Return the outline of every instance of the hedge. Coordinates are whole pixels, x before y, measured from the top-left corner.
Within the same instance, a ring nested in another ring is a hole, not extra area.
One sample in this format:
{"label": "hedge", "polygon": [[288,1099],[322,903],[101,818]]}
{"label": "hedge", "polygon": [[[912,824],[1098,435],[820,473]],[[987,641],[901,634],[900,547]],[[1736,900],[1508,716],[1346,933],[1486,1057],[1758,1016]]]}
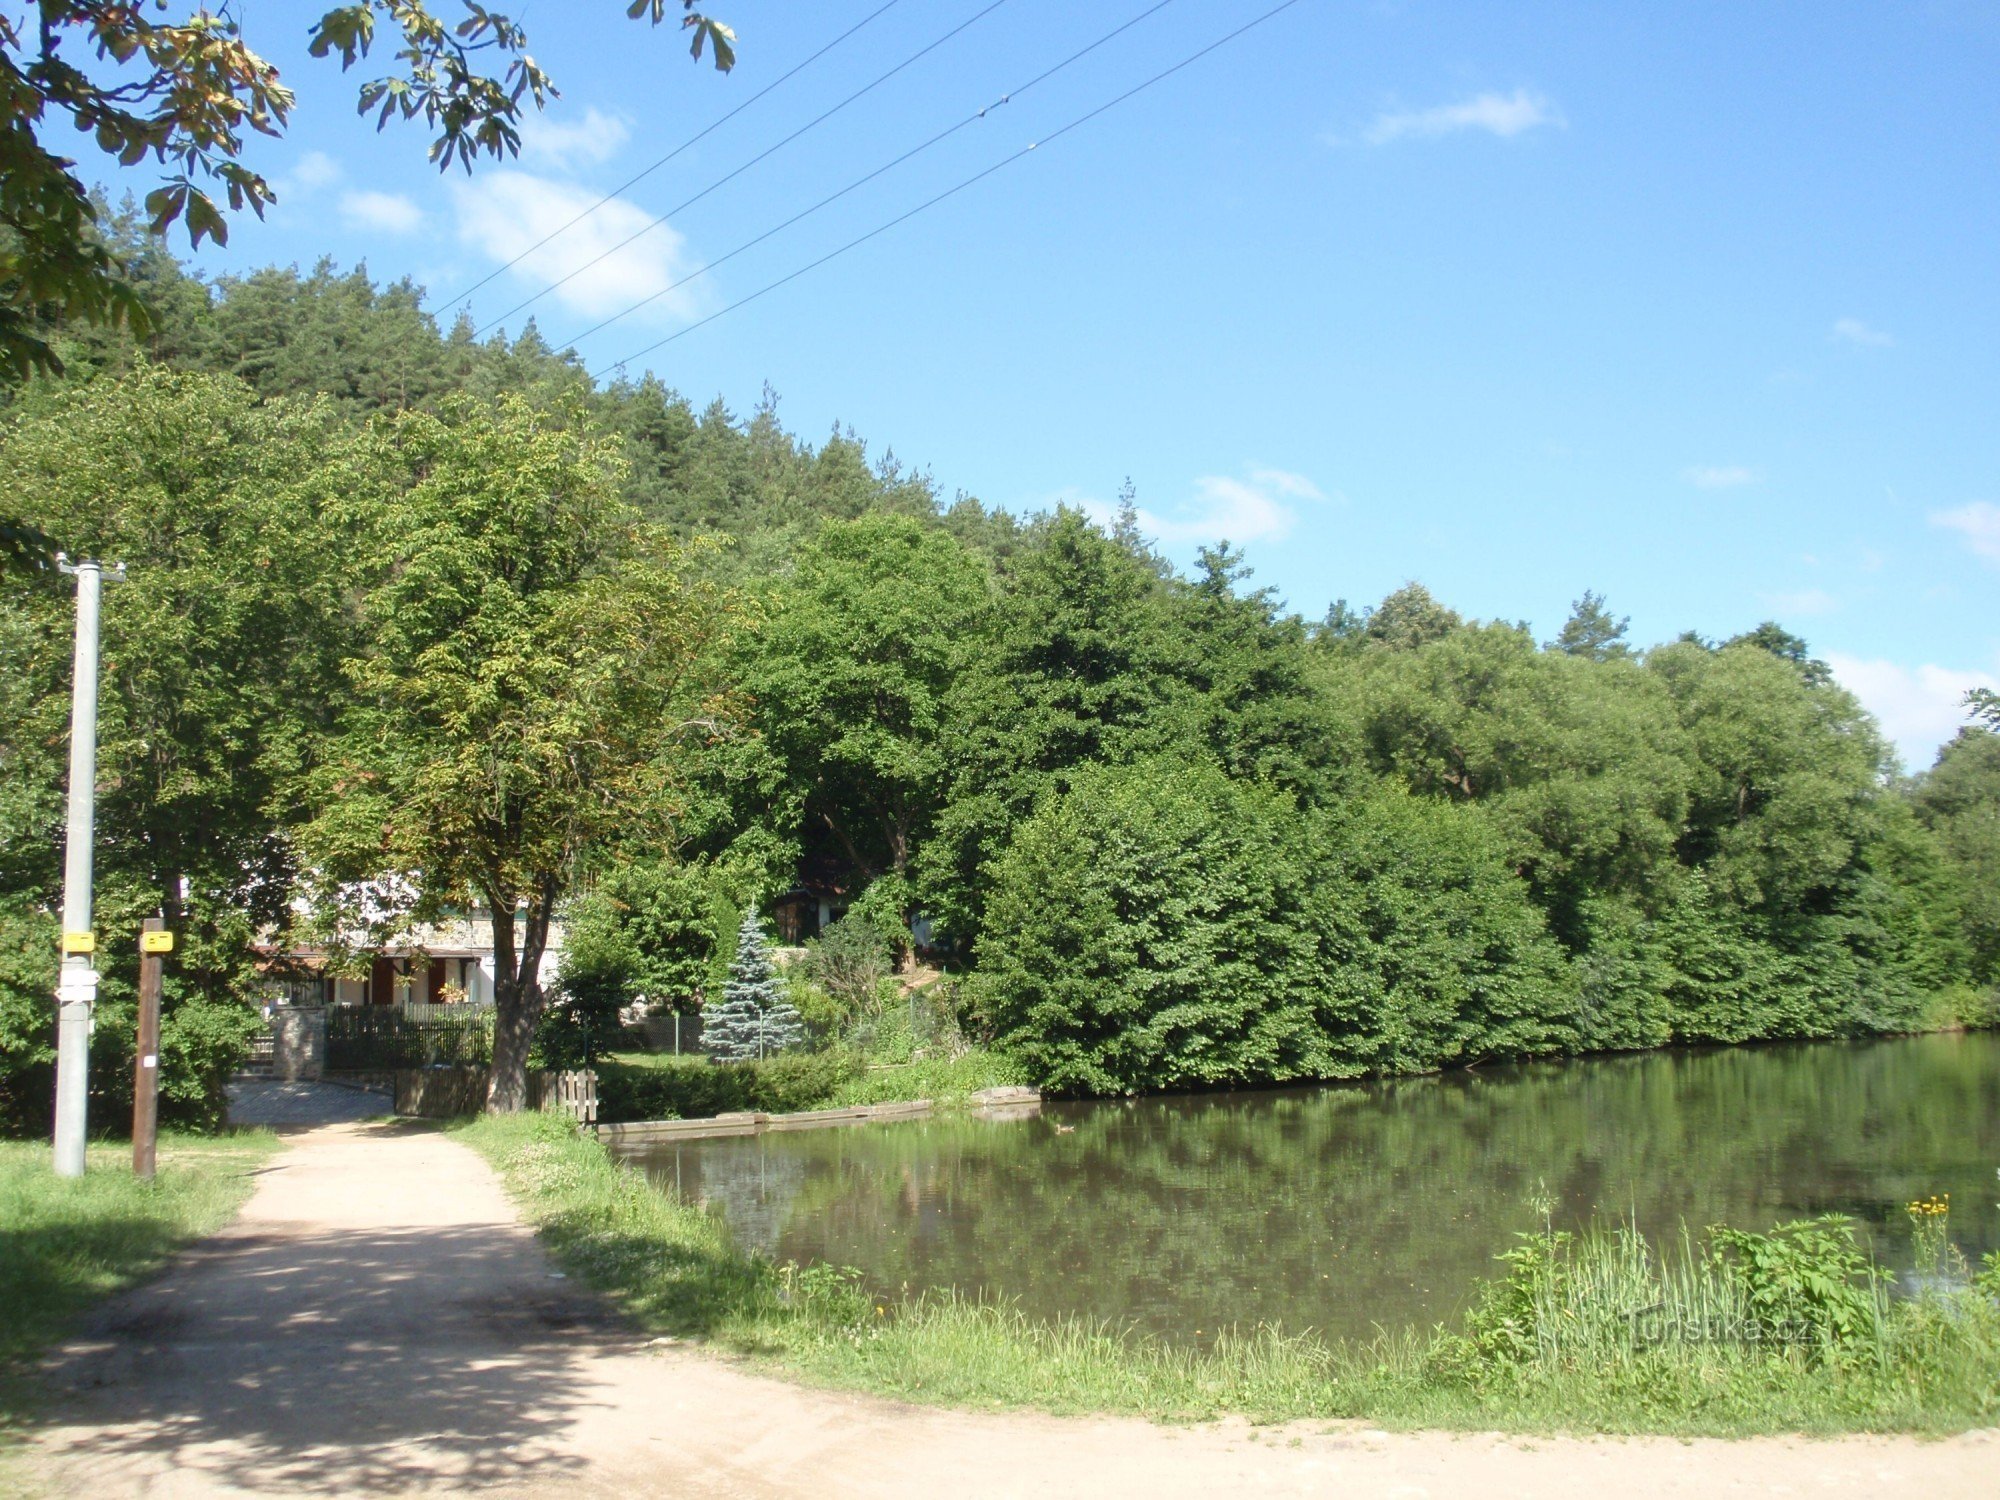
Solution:
{"label": "hedge", "polygon": [[656,1119],[697,1118],[742,1111],[785,1113],[817,1108],[863,1071],[860,1061],[844,1051],[785,1055],[753,1062],[716,1064],[694,1059],[664,1059],[643,1063],[601,1059],[596,1063],[600,1123],[615,1123]]}

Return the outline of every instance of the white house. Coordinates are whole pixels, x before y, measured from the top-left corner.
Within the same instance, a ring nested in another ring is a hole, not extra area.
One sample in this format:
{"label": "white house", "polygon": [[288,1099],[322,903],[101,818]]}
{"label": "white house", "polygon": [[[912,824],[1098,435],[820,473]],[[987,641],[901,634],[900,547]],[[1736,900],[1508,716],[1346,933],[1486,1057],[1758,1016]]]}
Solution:
{"label": "white house", "polygon": [[[353,943],[339,967],[353,970],[353,955],[367,967],[357,978],[330,973],[331,956],[324,948],[300,947],[270,954],[266,966],[271,975],[277,1003],[293,1005],[429,1007],[439,1005],[492,1006],[494,998],[495,966],[491,919],[476,909],[472,914],[433,925],[417,925],[382,945]],[[553,922],[537,973],[545,987],[553,982],[563,943],[562,926]]]}

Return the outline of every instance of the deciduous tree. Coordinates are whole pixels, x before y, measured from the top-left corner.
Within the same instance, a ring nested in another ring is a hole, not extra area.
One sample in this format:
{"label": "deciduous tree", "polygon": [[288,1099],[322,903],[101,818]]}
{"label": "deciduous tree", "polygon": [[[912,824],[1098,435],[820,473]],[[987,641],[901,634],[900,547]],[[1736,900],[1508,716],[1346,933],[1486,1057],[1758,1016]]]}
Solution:
{"label": "deciduous tree", "polygon": [[714,671],[719,640],[735,612],[730,596],[691,577],[684,550],[640,523],[618,496],[622,473],[615,441],[585,426],[579,409],[543,413],[510,396],[491,408],[455,397],[434,413],[401,413],[381,439],[394,483],[350,509],[347,521],[364,558],[361,649],[345,663],[349,697],[338,739],[314,782],[321,810],[301,838],[323,880],[337,889],[365,879],[400,919],[428,919],[473,902],[492,916],[496,1017],[491,1109],[521,1109],[527,1052],[546,1002],[539,973],[556,910],[582,874],[618,840],[653,849],[667,844],[691,741],[721,732],[728,708]]}
{"label": "deciduous tree", "polygon": [[753,641],[746,677],[760,731],[784,766],[804,818],[826,829],[863,877],[907,873],[914,841],[929,830],[945,786],[944,724],[949,696],[980,655],[990,602],[985,572],[961,544],[904,516],[872,516],[829,526],[801,549],[767,626]]}

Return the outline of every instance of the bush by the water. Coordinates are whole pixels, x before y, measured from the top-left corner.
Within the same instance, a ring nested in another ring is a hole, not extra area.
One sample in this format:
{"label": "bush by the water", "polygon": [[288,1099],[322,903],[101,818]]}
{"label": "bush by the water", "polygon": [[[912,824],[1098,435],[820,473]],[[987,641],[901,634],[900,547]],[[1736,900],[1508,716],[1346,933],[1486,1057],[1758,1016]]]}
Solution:
{"label": "bush by the water", "polygon": [[1084,773],[1026,823],[996,867],[978,976],[981,1016],[1039,1079],[1059,1090],[1097,1093],[1417,1071],[1484,1059],[1561,1051],[1574,1044],[1574,981],[1489,827],[1461,810],[1389,792],[1337,814],[1304,815],[1291,797],[1199,765],[1145,763]]}
{"label": "bush by the water", "polygon": [[[1921,849],[1904,850],[1901,883],[1857,869],[1843,908],[1745,910],[1742,867],[1658,871],[1644,895],[1609,896],[1593,885],[1562,910],[1575,935],[1567,943],[1519,873],[1521,854],[1504,825],[1470,805],[1381,788],[1320,809],[1202,762],[1145,761],[1078,771],[1064,792],[1046,797],[994,863],[974,985],[980,1019],[1049,1088],[1095,1094],[1420,1072],[1492,1060],[1693,1042],[1852,1036],[1924,1029],[1943,996],[1957,1018],[1989,1015],[1982,991],[1952,989],[1954,931]],[[1906,809],[1871,813],[1884,852],[1914,827]],[[1742,855],[1764,883],[1784,881],[1763,848]]]}
{"label": "bush by the water", "polygon": [[713,1063],[698,1057],[605,1058],[597,1062],[599,1119],[606,1123],[659,1119],[697,1118],[742,1111],[782,1113],[818,1108],[864,1071],[862,1063],[853,1054],[837,1050],[818,1053],[793,1053],[747,1062]]}

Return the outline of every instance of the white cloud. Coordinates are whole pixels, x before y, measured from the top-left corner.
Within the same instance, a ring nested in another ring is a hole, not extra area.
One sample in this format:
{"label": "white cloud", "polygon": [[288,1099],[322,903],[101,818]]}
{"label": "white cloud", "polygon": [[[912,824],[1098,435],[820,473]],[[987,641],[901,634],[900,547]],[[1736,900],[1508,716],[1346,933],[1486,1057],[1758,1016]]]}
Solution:
{"label": "white cloud", "polygon": [[312,190],[327,187],[341,180],[344,174],[340,162],[323,152],[315,150],[304,153],[288,175],[289,180],[301,189]]}
{"label": "white cloud", "polygon": [[1740,465],[1696,465],[1684,470],[1684,478],[1698,488],[1708,490],[1738,487],[1754,483],[1758,477],[1756,470]]}
{"label": "white cloud", "polygon": [[[1283,539],[1291,531],[1297,513],[1290,501],[1324,502],[1328,497],[1312,480],[1295,472],[1251,465],[1243,478],[1210,474],[1194,479],[1194,497],[1165,515],[1140,506],[1136,517],[1141,533],[1163,543],[1213,543],[1225,540],[1237,544]],[[1053,497],[1058,502],[1077,506],[1098,523],[1108,528],[1116,518],[1116,506],[1069,490]]]}
{"label": "white cloud", "polygon": [[2000,677],[1978,670],[1962,671],[1925,663],[1912,669],[1888,660],[1870,660],[1829,651],[1825,657],[1837,680],[1860,700],[1881,723],[1884,732],[1900,751],[1907,766],[1920,769],[1930,765],[1938,748],[1968,722],[1962,700],[1971,688],[2000,689]]}
{"label": "white cloud", "polygon": [[343,193],[340,202],[341,216],[350,227],[395,234],[409,233],[419,227],[423,220],[422,210],[407,196],[368,190]]}
{"label": "white cloud", "polygon": [[1832,340],[1864,347],[1891,347],[1895,341],[1891,334],[1872,327],[1859,319],[1843,316],[1835,322],[1829,336]]}
{"label": "white cloud", "polygon": [[1963,533],[1973,553],[1989,561],[2000,563],[2000,507],[1991,502],[1977,501],[1947,511],[1933,512],[1929,518],[1932,524]]}
{"label": "white cloud", "polygon": [[1566,127],[1567,122],[1558,108],[1543,95],[1526,89],[1517,89],[1510,95],[1488,92],[1460,102],[1416,111],[1393,111],[1381,113],[1364,131],[1364,139],[1377,146],[1405,138],[1432,138],[1468,130],[1481,130],[1506,139],[1540,126]]}
{"label": "white cloud", "polygon": [[1307,477],[1293,472],[1264,467],[1253,467],[1248,471],[1251,482],[1276,494],[1317,501],[1326,500],[1326,495]]}
{"label": "white cloud", "polygon": [[1766,593],[1761,596],[1766,604],[1784,616],[1822,615],[1838,610],[1841,602],[1833,595],[1822,589],[1810,588],[1798,591]]}
{"label": "white cloud", "polygon": [[603,163],[616,154],[631,137],[627,121],[590,106],[580,119],[570,120],[536,114],[522,131],[522,149],[524,157],[565,165]]}
{"label": "white cloud", "polygon": [[[521,257],[508,273],[519,289],[538,291],[576,272],[545,300],[583,316],[601,318],[661,292],[642,315],[650,321],[681,321],[698,313],[704,304],[700,285],[665,291],[697,268],[685,254],[685,237],[664,223],[644,234],[654,215],[624,199],[612,199],[589,213],[601,196],[581,185],[516,170],[483,170],[451,187],[459,240],[498,263]],[[632,243],[613,249],[636,234]]]}

